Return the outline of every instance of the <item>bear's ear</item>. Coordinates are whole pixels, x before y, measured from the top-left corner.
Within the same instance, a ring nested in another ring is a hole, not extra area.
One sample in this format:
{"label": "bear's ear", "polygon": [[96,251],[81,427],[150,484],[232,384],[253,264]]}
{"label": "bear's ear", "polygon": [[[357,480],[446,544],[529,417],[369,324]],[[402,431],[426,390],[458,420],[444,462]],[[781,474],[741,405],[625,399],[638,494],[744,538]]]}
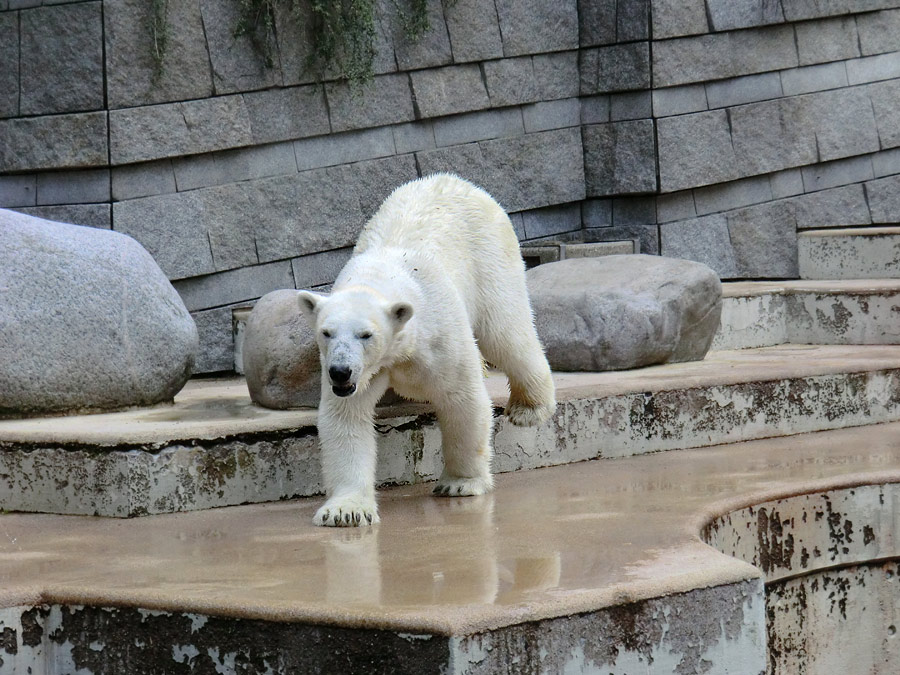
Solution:
{"label": "bear's ear", "polygon": [[388,311],[388,314],[394,326],[395,330],[400,330],[413,315],[413,306],[409,303],[400,301],[391,305]]}
{"label": "bear's ear", "polygon": [[302,290],[298,292],[297,299],[299,307],[304,314],[310,319],[311,323],[314,323],[316,313],[320,304],[325,298],[325,296],[309,291]]}

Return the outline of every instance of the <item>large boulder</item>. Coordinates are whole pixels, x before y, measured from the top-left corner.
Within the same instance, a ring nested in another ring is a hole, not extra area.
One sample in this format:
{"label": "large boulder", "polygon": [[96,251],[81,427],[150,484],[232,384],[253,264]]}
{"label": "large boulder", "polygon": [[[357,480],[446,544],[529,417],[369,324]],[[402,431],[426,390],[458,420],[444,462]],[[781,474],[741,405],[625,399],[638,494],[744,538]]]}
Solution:
{"label": "large boulder", "polygon": [[318,406],[320,396],[320,365],[318,348],[312,331],[307,320],[300,310],[296,290],[286,289],[270,292],[257,301],[247,320],[242,349],[244,371],[251,399],[256,403],[268,408],[283,409]]}
{"label": "large boulder", "polygon": [[57,223],[0,209],[0,416],[21,416],[115,409],[171,401],[190,376],[198,346],[198,331],[182,300],[147,251],[131,237],[107,230]]}
{"label": "large boulder", "polygon": [[721,311],[721,283],[715,271],[697,262],[647,255],[615,255],[595,258],[573,259],[537,266],[527,272],[527,281],[538,332],[552,369],[562,371],[600,371],[625,369],[661,363],[699,360],[704,357],[718,328]]}

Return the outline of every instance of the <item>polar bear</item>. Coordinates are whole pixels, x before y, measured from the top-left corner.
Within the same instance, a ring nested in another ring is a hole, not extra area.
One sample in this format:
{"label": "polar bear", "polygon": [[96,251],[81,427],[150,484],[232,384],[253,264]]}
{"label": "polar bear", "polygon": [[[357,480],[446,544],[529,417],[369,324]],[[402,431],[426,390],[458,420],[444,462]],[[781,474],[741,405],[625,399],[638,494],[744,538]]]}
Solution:
{"label": "polar bear", "polygon": [[365,526],[379,521],[375,496],[376,440],[373,422],[375,405],[389,386],[402,397],[433,404],[441,430],[444,470],[433,492],[440,496],[480,495],[492,489],[491,461],[492,405],[484,383],[482,357],[508,375],[510,394],[506,414],[515,425],[530,426],[544,422],[555,410],[555,392],[551,372],[535,330],[517,238],[506,212],[483,190],[457,176],[438,174],[404,183],[391,194],[364,227],[350,260],[340,273],[329,296],[301,290],[297,298],[315,333],[322,366],[322,386],[318,420],[323,479],[327,500],[314,517],[315,525]]}

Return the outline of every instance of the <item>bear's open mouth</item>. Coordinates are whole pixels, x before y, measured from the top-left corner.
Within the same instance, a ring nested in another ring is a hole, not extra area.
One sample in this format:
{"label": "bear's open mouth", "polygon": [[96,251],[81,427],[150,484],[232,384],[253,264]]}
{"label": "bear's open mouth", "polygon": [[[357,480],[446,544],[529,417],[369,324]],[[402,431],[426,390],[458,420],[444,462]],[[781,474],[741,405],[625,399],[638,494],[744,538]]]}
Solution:
{"label": "bear's open mouth", "polygon": [[340,397],[346,397],[352,395],[356,389],[356,384],[351,383],[344,385],[333,385],[332,388],[334,394]]}

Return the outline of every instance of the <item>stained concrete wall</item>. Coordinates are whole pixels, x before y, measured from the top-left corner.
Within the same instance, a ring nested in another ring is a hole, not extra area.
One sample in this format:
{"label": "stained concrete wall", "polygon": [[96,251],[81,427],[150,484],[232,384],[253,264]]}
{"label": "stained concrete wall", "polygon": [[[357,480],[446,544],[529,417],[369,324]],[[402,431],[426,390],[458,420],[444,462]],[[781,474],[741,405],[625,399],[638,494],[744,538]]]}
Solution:
{"label": "stained concrete wall", "polygon": [[325,286],[333,280],[365,219],[397,183],[434,171],[453,170],[487,187],[511,213],[521,241],[571,237],[591,241],[636,241],[640,251],[702,260],[726,278],[797,277],[797,230],[900,220],[900,54],[895,36],[900,28],[900,0],[847,0],[831,3],[772,0],[652,0],[482,0],[430,1],[431,32],[413,45],[403,35],[390,0],[381,1],[374,82],[355,95],[346,84],[305,71],[309,34],[278,15],[274,65],[268,69],[248,38],[233,38],[236,0],[171,0],[169,47],[161,74],[155,74],[148,22],[152,4],[141,0],[0,0],[0,64],[0,113],[0,205],[51,218],[128,232],[144,244],[175,283],[199,325],[203,347],[198,371],[229,370],[233,362],[231,309],[276,288]]}

